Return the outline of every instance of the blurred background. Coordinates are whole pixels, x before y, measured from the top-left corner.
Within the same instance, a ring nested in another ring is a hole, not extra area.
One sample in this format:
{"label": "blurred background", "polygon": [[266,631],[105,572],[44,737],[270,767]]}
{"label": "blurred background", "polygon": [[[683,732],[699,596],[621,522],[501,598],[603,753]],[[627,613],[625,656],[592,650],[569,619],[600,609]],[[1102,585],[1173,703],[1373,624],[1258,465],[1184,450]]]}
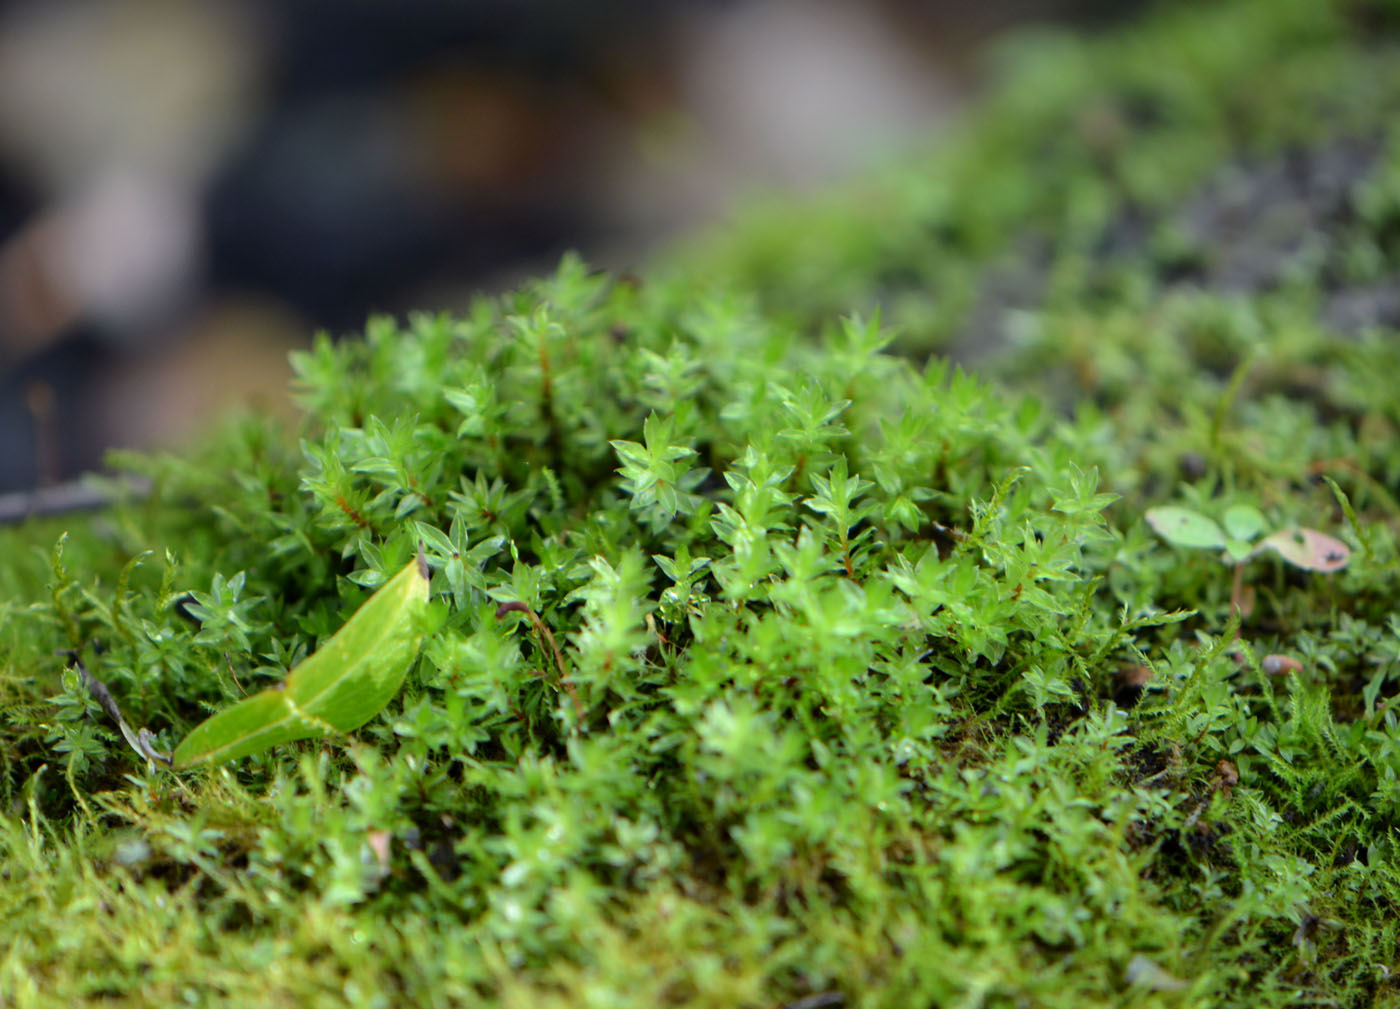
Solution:
{"label": "blurred background", "polygon": [[0,492],[45,487],[100,465],[105,448],[178,445],[236,401],[283,409],[288,353],[320,329],[355,332],[369,312],[462,307],[475,291],[499,288],[551,267],[565,249],[578,249],[591,264],[627,270],[677,234],[720,219],[738,196],[821,185],[927,136],[978,89],[979,54],[1003,31],[1037,21],[1092,27],[1135,6],[1118,0],[727,0],[118,0],[0,2]]}

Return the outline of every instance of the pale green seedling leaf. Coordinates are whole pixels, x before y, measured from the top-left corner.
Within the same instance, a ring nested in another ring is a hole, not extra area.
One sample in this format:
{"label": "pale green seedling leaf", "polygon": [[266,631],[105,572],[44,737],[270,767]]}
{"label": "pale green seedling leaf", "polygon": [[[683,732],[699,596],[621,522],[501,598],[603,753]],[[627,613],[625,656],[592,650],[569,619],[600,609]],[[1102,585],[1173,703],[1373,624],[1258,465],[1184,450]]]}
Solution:
{"label": "pale green seedling leaf", "polygon": [[319,738],[351,731],[371,720],[397,693],[418,651],[428,599],[429,570],[422,553],[369,598],[329,640],[290,672],[285,682],[249,697],[201,723],[180,743],[173,756],[174,767],[182,769],[205,762],[235,760],[296,739]]}
{"label": "pale green seedling leaf", "polygon": [[1348,563],[1351,551],[1345,543],[1333,537],[1312,529],[1299,528],[1277,532],[1260,542],[1256,552],[1268,549],[1274,550],[1287,562],[1303,569],[1322,572],[1334,572],[1345,567]]}
{"label": "pale green seedling leaf", "polygon": [[1218,548],[1226,545],[1226,536],[1218,524],[1208,517],[1189,509],[1177,506],[1163,506],[1147,510],[1145,517],[1149,525],[1160,535],[1174,545],[1195,548]]}
{"label": "pale green seedling leaf", "polygon": [[1225,552],[1228,559],[1233,563],[1238,564],[1248,559],[1254,552],[1253,544],[1246,540],[1228,538],[1225,544]]}
{"label": "pale green seedling leaf", "polygon": [[1251,541],[1261,532],[1265,524],[1265,518],[1259,510],[1249,505],[1235,505],[1226,510],[1224,517],[1224,527],[1227,534],[1231,539],[1239,541]]}

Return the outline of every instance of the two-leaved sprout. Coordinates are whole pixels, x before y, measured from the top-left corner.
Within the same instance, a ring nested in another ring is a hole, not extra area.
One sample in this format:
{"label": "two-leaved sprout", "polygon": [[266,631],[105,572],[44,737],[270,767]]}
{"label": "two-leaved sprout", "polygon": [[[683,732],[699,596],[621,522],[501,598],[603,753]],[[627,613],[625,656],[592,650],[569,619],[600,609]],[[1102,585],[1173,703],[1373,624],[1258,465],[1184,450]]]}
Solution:
{"label": "two-leaved sprout", "polygon": [[1274,551],[1286,562],[1301,569],[1327,573],[1338,571],[1348,563],[1351,549],[1339,539],[1309,528],[1290,528],[1276,531],[1256,541],[1267,525],[1265,518],[1257,508],[1246,504],[1237,504],[1224,511],[1223,524],[1195,510],[1179,506],[1163,506],[1148,510],[1145,517],[1149,525],[1160,535],[1175,546],[1223,551],[1222,559],[1235,569],[1231,600],[1234,612],[1241,612],[1242,566],[1249,560],[1265,552]]}

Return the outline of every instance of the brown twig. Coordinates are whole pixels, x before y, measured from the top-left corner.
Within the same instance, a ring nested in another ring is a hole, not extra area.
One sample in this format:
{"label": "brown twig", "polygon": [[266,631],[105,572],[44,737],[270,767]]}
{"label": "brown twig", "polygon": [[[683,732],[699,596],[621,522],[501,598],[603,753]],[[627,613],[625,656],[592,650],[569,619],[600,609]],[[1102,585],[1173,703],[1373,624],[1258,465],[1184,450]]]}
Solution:
{"label": "brown twig", "polygon": [[561,685],[571,698],[579,718],[581,722],[584,714],[583,705],[568,671],[564,657],[551,630],[526,603],[518,601],[511,601],[500,604],[495,612],[496,619],[500,619],[512,612],[520,612],[528,617],[536,634],[549,647]]}
{"label": "brown twig", "polygon": [[236,674],[230,653],[226,651],[225,656],[228,671],[233,681],[239,690],[245,697],[248,696],[247,690],[243,687]]}
{"label": "brown twig", "polygon": [[144,727],[137,732],[133,732],[106,684],[91,674],[75,650],[63,650],[60,654],[67,655],[79,672],[82,682],[94,699],[117,724],[126,741],[142,758],[172,766],[172,757],[155,749],[152,743],[152,734]]}

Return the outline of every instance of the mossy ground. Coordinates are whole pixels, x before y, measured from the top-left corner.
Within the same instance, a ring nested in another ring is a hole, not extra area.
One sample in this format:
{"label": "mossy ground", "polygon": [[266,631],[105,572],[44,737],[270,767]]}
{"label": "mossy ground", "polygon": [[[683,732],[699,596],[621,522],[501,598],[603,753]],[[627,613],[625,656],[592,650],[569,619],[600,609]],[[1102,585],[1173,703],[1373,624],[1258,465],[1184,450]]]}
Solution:
{"label": "mossy ground", "polygon": [[[1364,1006],[1397,1004],[1400,787],[1400,562],[1400,362],[1394,284],[1400,253],[1400,12],[1393,4],[1272,1],[1174,7],[1110,40],[1025,42],[1002,89],[941,152],[816,206],[754,209],[733,231],[638,282],[592,274],[578,264],[460,317],[371,322],[364,340],[319,344],[296,363],[306,418],[301,444],[255,416],[183,458],[123,460],[154,479],[154,494],[83,520],[37,522],[0,533],[0,1006],[103,1004],[637,1006]],[[55,651],[73,648],[167,750],[207,713],[280,678],[422,542],[432,549],[435,629],[403,694],[353,738],[285,746],[234,765],[180,776],[142,765]],[[1245,614],[1232,619],[1232,572],[1211,553],[1170,548],[1142,520],[1164,502],[1219,514],[1236,502],[1343,537],[1355,553],[1338,575],[1304,574],[1261,557],[1244,568]],[[563,669],[519,613],[495,614],[503,601],[524,601],[562,644]],[[977,352],[977,379],[929,355]],[[1299,661],[1285,676],[1264,671],[1269,654]]]}

